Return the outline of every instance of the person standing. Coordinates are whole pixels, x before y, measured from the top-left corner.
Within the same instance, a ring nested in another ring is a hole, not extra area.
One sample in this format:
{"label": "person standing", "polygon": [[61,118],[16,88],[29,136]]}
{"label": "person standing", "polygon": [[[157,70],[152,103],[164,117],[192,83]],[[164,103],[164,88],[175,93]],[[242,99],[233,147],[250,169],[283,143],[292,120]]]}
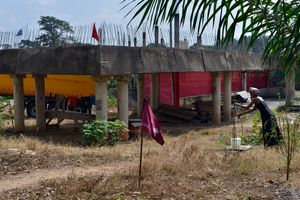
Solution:
{"label": "person standing", "polygon": [[279,145],[281,138],[282,140],[282,135],[278,126],[276,118],[274,114],[270,109],[262,97],[258,96],[258,93],[261,91],[258,89],[250,86],[249,91],[251,97],[251,101],[249,105],[245,106],[239,104],[235,104],[235,105],[240,107],[246,109],[246,111],[240,112],[235,115],[239,118],[245,114],[250,113],[258,109],[260,112],[262,123],[263,138],[264,142],[264,146],[267,147],[278,145]]}

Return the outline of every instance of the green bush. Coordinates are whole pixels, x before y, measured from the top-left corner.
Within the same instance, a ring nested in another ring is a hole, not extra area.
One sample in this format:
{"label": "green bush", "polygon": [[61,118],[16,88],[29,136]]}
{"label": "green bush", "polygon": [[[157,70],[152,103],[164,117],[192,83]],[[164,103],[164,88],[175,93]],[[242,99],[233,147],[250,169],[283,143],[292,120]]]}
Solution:
{"label": "green bush", "polygon": [[109,108],[113,108],[117,107],[117,100],[115,96],[111,95],[110,94],[107,98],[107,103]]}
{"label": "green bush", "polygon": [[84,137],[88,142],[92,144],[105,145],[110,145],[112,146],[116,144],[120,141],[120,133],[121,129],[126,127],[125,123],[119,120],[112,121],[98,120],[94,120],[93,122],[89,123],[83,125],[82,134],[83,132]]}
{"label": "green bush", "polygon": [[242,136],[241,137],[241,141],[242,145],[257,145],[261,143],[262,141],[263,143],[263,135],[259,133],[255,133],[253,134]]}

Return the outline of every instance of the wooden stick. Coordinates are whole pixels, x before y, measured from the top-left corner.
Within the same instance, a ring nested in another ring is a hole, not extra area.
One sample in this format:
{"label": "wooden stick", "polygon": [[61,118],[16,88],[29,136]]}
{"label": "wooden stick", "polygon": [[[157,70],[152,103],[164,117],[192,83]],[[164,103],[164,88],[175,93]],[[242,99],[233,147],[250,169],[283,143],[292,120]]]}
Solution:
{"label": "wooden stick", "polygon": [[142,156],[143,142],[143,130],[141,130],[141,140],[140,153],[140,157],[139,172],[139,181],[138,186],[140,187],[141,178],[142,166]]}

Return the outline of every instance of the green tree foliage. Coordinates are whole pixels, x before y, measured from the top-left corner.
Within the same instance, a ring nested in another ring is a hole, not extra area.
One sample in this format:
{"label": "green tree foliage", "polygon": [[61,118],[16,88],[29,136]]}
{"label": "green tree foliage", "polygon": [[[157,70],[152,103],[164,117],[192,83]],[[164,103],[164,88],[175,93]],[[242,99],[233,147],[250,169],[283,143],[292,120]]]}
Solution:
{"label": "green tree foliage", "polygon": [[41,35],[34,41],[26,40],[22,40],[20,44],[19,45],[20,48],[39,47],[56,47],[76,42],[74,38],[68,35],[71,35],[68,33],[73,33],[73,27],[67,22],[63,20],[58,19],[52,16],[41,16],[40,21],[39,19],[38,23],[40,27]]}
{"label": "green tree foliage", "polygon": [[295,64],[299,62],[300,54],[300,45],[299,41],[300,33],[300,0],[280,0],[276,1],[268,0],[249,0],[247,1],[241,0],[177,0],[167,1],[169,0],[141,0],[135,1],[127,0],[123,0],[124,9],[128,9],[128,15],[132,14],[131,21],[139,16],[141,17],[140,26],[145,22],[149,22],[154,25],[163,22],[168,22],[172,20],[177,12],[181,13],[180,18],[181,24],[185,24],[188,19],[191,31],[196,31],[201,35],[206,28],[211,24],[217,29],[217,43],[224,47],[228,47],[236,36],[236,32],[241,29],[242,33],[238,37],[239,43],[243,42],[245,36],[250,34],[250,39],[248,44],[248,48],[252,47],[256,40],[262,37],[266,37],[266,46],[263,53],[263,61],[267,61],[270,58],[282,67],[287,71]]}
{"label": "green tree foliage", "polygon": [[66,33],[73,33],[73,31],[72,27],[69,23],[69,22],[64,21],[51,16],[41,16],[41,18],[38,22],[40,26],[40,30],[44,32],[37,39],[37,41],[44,47],[56,47],[68,42],[71,39],[67,37]]}

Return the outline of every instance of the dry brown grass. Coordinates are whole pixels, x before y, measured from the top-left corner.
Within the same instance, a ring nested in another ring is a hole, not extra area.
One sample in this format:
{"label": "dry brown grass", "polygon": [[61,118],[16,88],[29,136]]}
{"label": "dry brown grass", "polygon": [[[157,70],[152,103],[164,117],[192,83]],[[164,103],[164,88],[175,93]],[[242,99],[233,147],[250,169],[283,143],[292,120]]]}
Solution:
{"label": "dry brown grass", "polygon": [[[162,147],[150,139],[146,139],[144,143],[143,165],[142,172],[143,177],[141,189],[137,187],[138,173],[138,168],[130,167],[126,170],[110,176],[79,177],[71,176],[66,180],[52,180],[41,183],[38,187],[13,191],[3,198],[28,195],[22,199],[45,199],[49,198],[56,199],[160,199],[168,198],[181,199],[240,199],[248,197],[255,199],[274,199],[274,197],[280,197],[281,193],[276,193],[279,184],[283,187],[287,186],[284,180],[284,164],[282,158],[275,149],[265,149],[259,146],[245,152],[232,152],[221,149],[217,142],[219,134],[231,131],[231,125],[220,128],[211,128],[204,130],[186,132],[178,136],[165,135],[166,144]],[[44,163],[48,158],[57,161],[64,161],[68,165],[73,165],[74,161],[91,165],[97,165],[124,160],[132,161],[138,167],[139,155],[139,141],[126,144],[120,144],[114,147],[89,148],[75,147],[63,145],[47,144],[32,138],[6,139],[0,138],[0,149],[15,148],[23,150],[32,150],[45,157]],[[287,184],[300,188],[300,182],[298,178],[300,174],[300,158],[297,154],[292,165],[291,179]]]}

